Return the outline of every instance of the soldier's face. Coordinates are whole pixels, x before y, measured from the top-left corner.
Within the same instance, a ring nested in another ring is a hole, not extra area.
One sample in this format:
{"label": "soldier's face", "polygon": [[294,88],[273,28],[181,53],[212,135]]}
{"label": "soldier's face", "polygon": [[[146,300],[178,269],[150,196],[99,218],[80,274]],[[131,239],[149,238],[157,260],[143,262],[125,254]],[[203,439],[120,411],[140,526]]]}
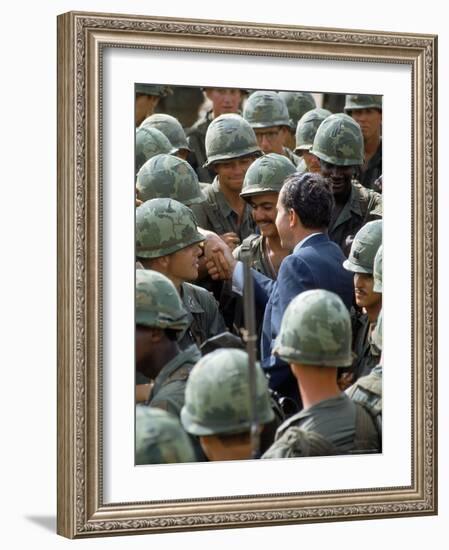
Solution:
{"label": "soldier's face", "polygon": [[254,129],[259,147],[260,147],[265,154],[272,153],[283,154],[284,143],[289,133],[288,128],[276,126],[275,127],[261,128],[256,128]]}
{"label": "soldier's face", "polygon": [[242,188],[244,178],[247,170],[254,160],[254,157],[247,157],[239,159],[232,159],[228,161],[224,161],[214,164],[214,168],[218,176],[220,185],[226,189],[235,192],[240,192]]}
{"label": "soldier's face", "polygon": [[155,108],[159,100],[159,97],[155,96],[141,95],[136,96],[135,109],[135,120],[136,126],[140,125],[144,119],[153,114]]}
{"label": "soldier's face", "polygon": [[382,302],[382,294],[373,291],[374,280],[372,274],[358,273],[354,273],[354,280],[355,300],[357,305],[362,308],[369,309],[373,307],[377,307]]}
{"label": "soldier's face", "polygon": [[153,359],[158,347],[158,343],[160,342],[162,333],[160,329],[138,325],[137,324],[135,335],[136,370],[150,377],[157,376],[158,373],[155,365]]}
{"label": "soldier's face", "polygon": [[250,201],[249,202],[252,208],[252,215],[255,222],[259,228],[261,233],[265,237],[274,237],[278,235],[277,226],[276,228],[277,205],[278,193],[273,192],[271,193],[267,193],[250,197]]}
{"label": "soldier's face", "polygon": [[351,112],[352,118],[360,125],[364,139],[369,140],[374,137],[379,138],[381,131],[382,117],[382,113],[380,110],[373,108],[368,108],[364,109],[356,109]]}
{"label": "soldier's face", "polygon": [[206,96],[212,101],[214,117],[218,117],[222,114],[231,113],[237,113],[239,110],[242,97],[241,91],[238,89],[228,89],[210,88],[206,90]]}
{"label": "soldier's face", "polygon": [[351,188],[351,182],[354,170],[354,166],[340,166],[320,160],[320,167],[321,175],[329,180],[331,184],[334,197],[339,197],[348,195]]}
{"label": "soldier's face", "polygon": [[202,252],[201,247],[197,244],[193,244],[182,249],[168,256],[168,260],[167,273],[172,280],[176,280],[175,287],[178,283],[187,282],[192,282],[198,279],[199,259]]}

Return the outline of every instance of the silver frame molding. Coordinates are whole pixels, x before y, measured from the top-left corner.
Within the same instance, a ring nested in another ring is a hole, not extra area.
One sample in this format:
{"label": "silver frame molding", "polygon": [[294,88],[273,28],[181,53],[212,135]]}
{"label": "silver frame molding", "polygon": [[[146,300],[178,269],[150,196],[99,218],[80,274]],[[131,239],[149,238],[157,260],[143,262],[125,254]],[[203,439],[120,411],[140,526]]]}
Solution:
{"label": "silver frame molding", "polygon": [[[57,529],[59,534],[72,538],[95,536],[289,524],[312,522],[428,515],[437,513],[437,213],[437,120],[437,36],[410,34],[165,18],[110,14],[71,12],[58,16],[58,510]],[[148,503],[103,504],[102,487],[102,168],[101,118],[102,48],[110,46],[301,58],[408,64],[412,71],[412,280],[412,473],[412,485],[404,487],[312,493],[227,497]]]}

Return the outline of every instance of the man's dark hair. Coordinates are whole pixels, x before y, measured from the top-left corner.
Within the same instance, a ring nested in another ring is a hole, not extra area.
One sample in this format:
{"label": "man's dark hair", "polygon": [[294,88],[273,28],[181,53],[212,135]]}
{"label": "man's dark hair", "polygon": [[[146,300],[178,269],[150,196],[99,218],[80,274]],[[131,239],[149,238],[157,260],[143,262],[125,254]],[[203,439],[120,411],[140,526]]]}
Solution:
{"label": "man's dark hair", "polygon": [[281,193],[281,202],[286,209],[293,209],[300,219],[303,226],[309,229],[315,229],[328,228],[331,218],[332,211],[334,207],[334,197],[328,181],[319,174],[307,172],[302,174],[291,174],[285,181]]}

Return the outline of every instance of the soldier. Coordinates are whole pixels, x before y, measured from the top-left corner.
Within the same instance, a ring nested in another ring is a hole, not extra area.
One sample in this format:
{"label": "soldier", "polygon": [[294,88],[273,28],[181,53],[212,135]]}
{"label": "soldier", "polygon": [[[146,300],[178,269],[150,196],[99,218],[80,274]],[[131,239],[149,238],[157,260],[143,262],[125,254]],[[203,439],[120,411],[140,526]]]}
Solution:
{"label": "soldier", "polygon": [[307,111],[299,120],[296,129],[296,145],[294,151],[296,154],[302,158],[306,166],[307,171],[312,172],[320,172],[320,162],[318,158],[310,152],[312,148],[313,143],[316,132],[319,126],[324,119],[331,115],[331,112],[325,109],[318,108]]}
{"label": "soldier", "polygon": [[136,98],[135,103],[135,123],[137,128],[145,118],[153,114],[155,108],[158,103],[160,98],[165,96],[171,93],[171,89],[167,86],[162,85],[136,84],[135,89]]}
{"label": "soldier", "polygon": [[162,132],[155,128],[147,127],[139,127],[136,131],[136,145],[135,156],[136,175],[146,161],[159,154],[169,154],[173,155],[176,151],[166,136]]}
{"label": "soldier", "polygon": [[370,188],[374,188],[373,184],[382,173],[382,97],[374,95],[346,95],[344,111],[349,115],[360,125],[364,140],[364,162],[359,171],[357,178],[363,186]]}
{"label": "soldier", "polygon": [[250,431],[253,421],[257,423],[261,432],[275,417],[272,409],[266,380],[260,367],[256,364],[256,401],[255,405],[256,419],[252,419],[251,394],[249,380],[249,368],[247,352],[236,349],[221,349],[208,354],[199,361],[192,371],[185,393],[185,404],[181,412],[181,419],[184,429],[191,434],[199,437],[202,448],[209,460],[241,460],[251,458],[252,454]]}
{"label": "soldier", "polygon": [[280,91],[279,95],[285,102],[288,109],[290,120],[290,131],[287,139],[284,145],[293,151],[295,147],[295,134],[298,122],[305,113],[316,108],[316,101],[310,93],[306,92]]}
{"label": "soldier", "polygon": [[382,195],[364,187],[352,179],[357,167],[363,164],[363,137],[359,126],[352,118],[345,114],[339,113],[327,117],[320,125],[315,136],[311,152],[320,159],[321,174],[331,182],[335,204],[328,233],[330,238],[339,245],[347,257],[353,238],[358,231],[367,221],[382,218]]}
{"label": "soldier", "polygon": [[247,170],[256,157],[261,154],[254,132],[247,122],[240,115],[232,114],[224,114],[213,120],[207,131],[205,143],[206,147],[207,161],[206,166],[212,166],[217,174],[212,184],[203,190],[207,202],[192,207],[199,226],[205,229],[213,231],[221,237],[231,249],[235,248],[242,240],[254,232],[255,226],[249,205],[240,197],[244,176]]}
{"label": "soldier", "polygon": [[250,204],[254,220],[260,232],[260,235],[255,234],[246,238],[240,246],[232,252],[237,261],[242,259],[242,255],[248,252],[252,257],[252,264],[254,268],[272,279],[276,279],[281,262],[291,251],[282,247],[275,223],[277,212],[277,202],[279,193],[286,178],[296,172],[296,167],[285,157],[274,152],[259,158],[251,165],[246,173],[240,196]]}
{"label": "soldier", "polygon": [[144,202],[156,198],[172,198],[182,203],[187,206],[200,203],[205,200],[200,188],[196,174],[191,166],[186,161],[168,154],[159,154],[151,158],[143,165],[138,174],[136,186],[137,190],[137,198]]}
{"label": "soldier", "polygon": [[136,256],[145,269],[155,270],[167,276],[175,286],[189,315],[189,326],[179,342],[181,348],[184,349],[194,343],[199,345],[206,340],[226,330],[223,319],[214,298],[207,290],[189,283],[198,279],[199,258],[202,252],[200,244],[206,239],[198,230],[192,211],[186,206],[175,200],[166,198],[158,198],[147,201],[136,209]]}
{"label": "soldier", "polygon": [[[373,368],[369,374],[358,379],[351,387],[346,390],[346,394],[353,400],[366,406],[374,417],[380,434],[382,430],[382,356],[380,356],[378,364]],[[383,248],[381,244],[374,259],[374,272],[373,276],[374,280],[373,290],[378,293],[382,293],[382,264]],[[381,310],[375,327],[372,334],[372,345],[381,352],[382,348],[382,319],[383,315]]]}
{"label": "soldier", "polygon": [[357,318],[354,329],[353,348],[356,358],[352,366],[352,377],[346,377],[347,381],[354,382],[359,378],[368,374],[379,361],[379,354],[372,349],[371,336],[382,307],[382,294],[373,290],[373,269],[374,259],[382,241],[382,220],[375,220],[368,223],[359,230],[353,241],[349,257],[343,264],[346,269],[354,273],[355,302],[362,312]]}
{"label": "soldier", "polygon": [[184,160],[186,160],[191,149],[190,150],[185,133],[181,125],[177,119],[167,114],[157,113],[159,114],[153,114],[144,120],[141,125],[142,128],[155,128],[162,132],[167,138],[176,151],[175,154]]}
{"label": "soldier", "polygon": [[295,166],[299,165],[301,160],[291,150],[284,146],[290,135],[290,118],[286,103],[279,94],[273,91],[255,91],[248,99],[244,107],[243,116],[248,122],[255,132],[259,146],[265,154],[270,153],[276,153],[286,156],[292,161]]}
{"label": "soldier", "polygon": [[140,405],[136,405],[136,465],[170,463],[196,462],[196,456],[191,441],[177,418],[164,410]]}
{"label": "soldier", "polygon": [[207,160],[205,144],[206,133],[212,120],[223,114],[234,113],[239,113],[242,100],[245,94],[246,90],[234,88],[203,88],[206,98],[212,102],[212,108],[190,128],[186,132],[189,146],[193,153],[189,158],[189,162],[193,165],[200,181],[211,183],[215,175],[212,169],[204,166]]}
{"label": "soldier", "polygon": [[[275,441],[262,458],[273,458],[328,454],[343,454],[354,451],[378,452],[380,444],[379,437],[374,421],[368,411],[341,392],[337,384],[337,370],[344,366],[348,366],[352,363],[351,342],[351,324],[349,312],[340,298],[334,293],[324,290],[311,290],[302,293],[293,299],[285,311],[278,340],[273,351],[289,364],[296,379],[304,407],[302,411],[289,418],[278,428]],[[312,432],[314,439],[308,440]]]}
{"label": "soldier", "polygon": [[189,317],[173,284],[167,277],[155,271],[145,270],[136,270],[136,379],[137,385],[154,382],[146,399],[146,404],[166,410],[178,416],[184,401],[185,384],[191,369],[201,356],[196,345],[192,345],[181,352],[177,339],[189,326]]}

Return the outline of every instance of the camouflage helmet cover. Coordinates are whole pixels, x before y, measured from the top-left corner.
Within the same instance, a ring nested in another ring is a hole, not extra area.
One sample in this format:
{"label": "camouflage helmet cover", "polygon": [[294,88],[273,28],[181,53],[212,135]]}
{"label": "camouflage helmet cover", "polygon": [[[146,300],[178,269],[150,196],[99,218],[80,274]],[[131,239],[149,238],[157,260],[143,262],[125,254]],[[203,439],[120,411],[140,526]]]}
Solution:
{"label": "camouflage helmet cover", "polygon": [[[186,385],[185,404],[181,412],[181,420],[185,429],[190,433],[198,436],[239,433],[251,430],[251,400],[250,395],[248,354],[242,350],[229,348],[216,350],[206,355],[193,367]],[[274,413],[271,407],[266,379],[260,366],[256,365],[256,399],[257,421],[261,425],[270,422],[274,417]]]}
{"label": "camouflage helmet cover", "polygon": [[190,147],[189,147],[185,133],[179,121],[174,117],[170,115],[161,113],[152,114],[143,121],[140,126],[141,128],[150,127],[156,128],[164,134],[170,142],[172,146],[178,150],[183,149],[191,151]]}
{"label": "camouflage helmet cover", "polygon": [[142,405],[136,405],[136,465],[151,464],[192,462],[196,461],[195,454],[188,435],[184,431],[178,419],[173,415],[164,410],[154,407],[150,407]]}
{"label": "camouflage helmet cover", "polygon": [[295,152],[306,150],[309,151],[312,147],[315,135],[319,126],[323,120],[332,114],[328,109],[317,108],[307,111],[299,120],[296,129],[296,147]]}
{"label": "camouflage helmet cover", "polygon": [[167,154],[160,154],[151,158],[143,165],[138,174],[136,186],[138,193],[138,198],[144,202],[156,198],[172,198],[182,203],[187,206],[203,202],[205,200],[199,184],[197,175],[189,163],[177,157]]}
{"label": "camouflage helmet cover", "polygon": [[286,178],[290,175],[296,172],[296,167],[287,157],[274,153],[270,153],[255,160],[247,170],[240,195],[242,198],[247,199],[255,195],[272,192],[279,193]]}
{"label": "camouflage helmet cover", "polygon": [[326,118],[319,126],[315,136],[312,148],[310,152],[322,160],[331,164],[342,166],[347,166],[362,165],[364,162],[364,145],[363,138],[360,126],[354,119],[347,115],[342,113],[337,113]]}
{"label": "camouflage helmet cover", "polygon": [[139,83],[135,85],[135,93],[137,94],[155,96],[161,97],[165,97],[168,95],[172,94],[172,90],[169,86],[163,85],[156,85]]}
{"label": "camouflage helmet cover", "polygon": [[346,270],[358,273],[362,273],[373,274],[373,269],[375,256],[382,242],[382,220],[375,220],[367,223],[358,231],[354,238],[348,259],[344,261],[343,265]]}
{"label": "camouflage helmet cover", "polygon": [[298,122],[305,113],[316,108],[316,104],[315,100],[311,94],[307,92],[279,91],[280,97],[284,99],[288,109],[292,129],[295,130]]}
{"label": "camouflage helmet cover", "polygon": [[138,172],[144,163],[151,158],[158,154],[173,154],[177,151],[171,144],[167,137],[158,129],[150,127],[139,127],[136,131],[136,171]]}
{"label": "camouflage helmet cover", "polygon": [[382,110],[382,95],[370,95],[348,94],[345,98],[344,112],[349,113],[354,110],[363,109],[374,108]]}
{"label": "camouflage helmet cover", "polygon": [[157,198],[145,202],[136,209],[136,254],[138,258],[156,258],[171,254],[193,244],[201,242],[205,239],[198,231],[194,216],[190,208],[175,200],[167,198]]}
{"label": "camouflage helmet cover", "polygon": [[187,328],[189,324],[189,318],[188,314],[184,308],[180,297],[173,283],[164,275],[153,270],[136,269],[136,325],[141,325],[151,327],[156,327],[162,329],[183,330]]}
{"label": "camouflage helmet cover", "polygon": [[252,128],[265,128],[277,126],[290,126],[291,124],[289,112],[286,104],[283,98],[277,93],[273,91],[257,91],[250,95],[245,105],[243,113],[244,119],[248,121]]}
{"label": "camouflage helmet cover", "polygon": [[381,245],[378,250],[375,257],[374,262],[373,274],[374,280],[373,290],[376,292],[382,292],[383,286],[382,282],[383,274],[383,245]]}
{"label": "camouflage helmet cover", "polygon": [[261,155],[262,151],[258,145],[255,133],[247,121],[237,114],[227,113],[213,119],[207,130],[205,140],[205,145],[207,160],[204,164],[204,168],[218,162],[243,157],[249,155]]}
{"label": "camouflage helmet cover", "polygon": [[351,366],[353,359],[351,349],[351,322],[349,312],[339,296],[327,290],[317,289],[302,292],[291,301],[284,314],[281,324],[280,332],[272,352],[289,363],[298,363],[306,365],[317,365],[325,367],[336,367]]}

